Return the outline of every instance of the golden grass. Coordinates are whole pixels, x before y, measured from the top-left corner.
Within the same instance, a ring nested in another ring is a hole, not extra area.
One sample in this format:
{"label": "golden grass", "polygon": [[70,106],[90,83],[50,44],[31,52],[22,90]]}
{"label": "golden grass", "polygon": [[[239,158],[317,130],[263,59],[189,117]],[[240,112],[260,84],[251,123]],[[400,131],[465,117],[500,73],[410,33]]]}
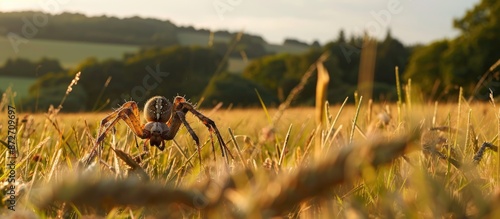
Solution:
{"label": "golden grass", "polygon": [[[327,124],[332,125],[316,132],[314,108],[291,108],[284,111],[273,131],[266,130],[270,123],[263,109],[201,110],[216,122],[235,157],[227,167],[218,152],[213,154],[207,129],[191,115],[187,117],[203,144],[202,150],[203,168],[192,158],[197,156],[196,146],[184,127],[162,153],[152,147],[150,156],[137,163],[131,158],[142,153],[142,140],[135,138],[124,122],[119,122],[115,132],[110,132],[105,140],[102,161],[84,169],[78,168],[78,162],[91,150],[99,122],[107,113],[55,114],[17,115],[19,119],[17,144],[19,149],[16,170],[17,199],[16,212],[2,211],[2,217],[65,218],[97,217],[120,218],[163,218],[167,217],[210,218],[267,218],[277,216],[309,218],[332,218],[370,217],[387,218],[494,217],[499,215],[500,196],[498,192],[497,155],[487,150],[481,162],[474,166],[473,160],[477,145],[495,140],[498,132],[497,109],[491,104],[438,104],[436,114],[434,105],[419,104],[414,102],[410,108],[404,102],[400,105],[362,104],[359,110],[353,105],[334,105],[328,107]],[[458,168],[450,165],[449,160],[424,155],[421,145],[430,145],[464,165]],[[0,139],[6,140],[6,112],[0,112]],[[314,136],[322,132],[322,147],[314,147]],[[1,147],[0,163],[7,163],[6,147]],[[434,126],[448,127],[450,131],[441,128],[439,133],[428,129]],[[4,181],[7,175],[4,168],[0,180]],[[269,109],[269,115],[275,114],[278,109]],[[353,129],[353,120],[357,115],[357,122]],[[349,136],[354,137],[349,145]]]}

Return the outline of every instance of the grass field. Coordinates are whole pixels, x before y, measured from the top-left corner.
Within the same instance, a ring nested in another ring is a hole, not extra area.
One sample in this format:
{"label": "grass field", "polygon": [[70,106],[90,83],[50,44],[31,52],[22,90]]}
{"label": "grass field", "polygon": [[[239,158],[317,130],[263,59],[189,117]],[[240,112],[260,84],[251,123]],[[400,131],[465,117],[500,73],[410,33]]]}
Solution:
{"label": "grass field", "polygon": [[96,43],[75,42],[34,39],[29,39],[27,44],[19,44],[18,53],[14,50],[9,40],[4,37],[0,37],[0,48],[4,48],[0,52],[0,63],[2,64],[9,58],[16,58],[14,57],[25,58],[31,60],[38,60],[44,57],[58,59],[65,68],[74,67],[88,57],[95,57],[100,60],[108,59],[110,58],[121,59],[124,53],[134,53],[138,51],[140,47],[127,45],[119,45]]}
{"label": "grass field", "polygon": [[[233,157],[226,165],[217,142],[213,153],[209,134],[203,124],[189,114],[187,119],[200,138],[202,161],[200,165],[195,144],[185,128],[181,128],[174,141],[168,141],[163,152],[151,146],[149,156],[143,158],[140,163],[130,158],[141,153],[144,140],[136,139],[124,122],[119,122],[104,140],[101,161],[85,167],[80,162],[92,149],[100,120],[108,114],[102,113],[67,114],[53,110],[45,114],[28,115],[21,112],[15,113],[19,120],[16,137],[19,155],[15,161],[14,189],[9,189],[11,184],[5,183],[2,217],[29,216],[33,218],[142,218],[266,218],[274,217],[331,218],[498,218],[500,201],[499,185],[500,171],[499,155],[491,150],[485,150],[482,160],[473,163],[474,156],[484,141],[496,144],[499,130],[498,107],[492,103],[480,103],[469,105],[465,102],[444,104],[426,104],[408,101],[398,105],[370,104],[366,101],[357,106],[329,106],[324,127],[315,126],[315,110],[308,108],[293,108],[285,110],[280,120],[271,126],[271,120],[277,109],[203,109],[203,113],[215,121]],[[0,139],[7,144],[9,132],[9,112],[5,107],[11,102],[3,101],[0,105]],[[6,147],[1,147],[2,181],[10,179],[9,152]],[[8,210],[10,193],[15,193],[15,213]]]}
{"label": "grass field", "polygon": [[35,78],[24,78],[16,77],[0,76],[0,92],[6,91],[9,87],[13,92],[16,92],[17,96],[17,98],[24,98],[28,96],[29,94],[29,89],[34,82],[35,82]]}

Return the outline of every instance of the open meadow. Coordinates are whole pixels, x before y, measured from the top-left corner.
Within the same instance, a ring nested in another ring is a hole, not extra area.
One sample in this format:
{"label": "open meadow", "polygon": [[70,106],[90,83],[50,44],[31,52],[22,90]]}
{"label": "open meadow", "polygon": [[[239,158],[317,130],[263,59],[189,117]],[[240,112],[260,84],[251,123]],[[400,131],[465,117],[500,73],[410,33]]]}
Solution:
{"label": "open meadow", "polygon": [[139,50],[139,46],[127,45],[117,45],[100,43],[77,42],[39,39],[30,39],[25,43],[20,43],[16,51],[7,38],[0,37],[0,47],[5,49],[0,50],[0,60],[6,60],[9,58],[23,58],[34,61],[45,57],[58,60],[60,61],[62,66],[66,68],[72,68],[74,67],[84,60],[90,57],[94,57],[100,60],[111,59],[121,59],[124,53],[134,53]]}
{"label": "open meadow", "polygon": [[[199,161],[195,143],[183,125],[173,141],[167,141],[164,151],[149,146],[149,155],[138,157],[143,151],[144,140],[136,137],[122,120],[104,138],[101,162],[85,165],[83,159],[92,151],[101,120],[110,113],[91,113],[69,114],[52,109],[48,113],[32,115],[8,110],[9,97],[0,106],[0,138],[6,147],[1,147],[2,181],[13,179],[16,188],[4,188],[3,216],[34,218],[159,218],[267,218],[277,216],[308,218],[493,218],[499,216],[500,194],[498,188],[500,164],[494,145],[486,145],[482,159],[475,156],[485,141],[496,144],[499,130],[498,107],[492,103],[478,103],[470,105],[464,100],[457,104],[404,102],[400,105],[362,102],[359,108],[355,105],[329,106],[323,127],[316,126],[314,108],[292,108],[281,111],[282,117],[273,120],[277,109],[200,109],[203,114],[214,120],[232,157],[222,157],[220,147],[215,137],[213,150],[208,129],[191,114],[186,117],[201,142],[201,166]],[[18,123],[14,141],[18,151],[17,159],[12,160],[8,147],[14,144],[10,140],[9,115],[15,115]],[[10,162],[14,162],[15,177],[11,175]],[[9,204],[10,197],[15,201],[15,205]],[[15,208],[15,214],[7,208]]]}
{"label": "open meadow", "polygon": [[16,97],[19,98],[25,98],[29,96],[29,88],[35,83],[36,79],[30,78],[14,77],[4,76],[0,76],[0,89],[2,89],[0,92],[3,92],[9,89],[16,93]]}

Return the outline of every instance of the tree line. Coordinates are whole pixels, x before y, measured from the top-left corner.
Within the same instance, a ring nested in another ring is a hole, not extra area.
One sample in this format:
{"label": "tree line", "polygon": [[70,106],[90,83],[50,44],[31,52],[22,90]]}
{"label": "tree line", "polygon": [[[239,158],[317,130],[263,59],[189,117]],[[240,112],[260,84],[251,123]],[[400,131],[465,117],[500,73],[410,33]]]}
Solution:
{"label": "tree line", "polygon": [[500,58],[500,1],[490,0],[482,0],[460,18],[455,19],[453,23],[454,28],[460,30],[460,35],[456,38],[437,41],[422,47],[415,51],[410,60],[405,76],[406,79],[411,78],[420,87],[422,92],[432,100],[455,98],[462,86],[465,97],[472,97],[479,100],[488,100],[490,93],[496,94],[500,92],[500,74],[498,66]]}
{"label": "tree line", "polygon": [[[376,63],[373,88],[374,99],[385,100],[395,100],[395,66],[399,67],[402,83],[411,79],[413,87],[420,95],[421,101],[455,101],[461,90],[464,96],[471,100],[489,100],[492,93],[495,97],[500,91],[500,1],[488,0],[482,0],[462,16],[453,21],[453,26],[460,31],[460,35],[452,39],[439,40],[428,45],[422,45],[406,46],[392,36],[389,30],[384,40],[377,42]],[[324,51],[328,51],[332,54],[325,64],[331,78],[328,97],[330,101],[337,102],[352,94],[356,89],[363,38],[350,36],[347,40],[344,34],[341,30],[337,39],[324,46],[319,50],[312,50],[306,54],[300,55],[276,55],[260,58],[252,62],[245,70],[243,74],[245,78],[257,82],[272,91],[281,101],[298,81],[301,75],[310,64]],[[299,103],[311,103],[314,90],[312,84],[304,92]]]}

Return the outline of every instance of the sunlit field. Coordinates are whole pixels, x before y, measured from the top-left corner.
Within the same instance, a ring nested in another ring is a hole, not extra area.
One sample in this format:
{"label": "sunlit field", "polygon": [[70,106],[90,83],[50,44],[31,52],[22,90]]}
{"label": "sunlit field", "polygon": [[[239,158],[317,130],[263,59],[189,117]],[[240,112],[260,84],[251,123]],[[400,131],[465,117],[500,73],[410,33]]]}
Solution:
{"label": "sunlit field", "polygon": [[[143,140],[135,136],[123,121],[119,122],[104,140],[101,161],[85,166],[81,161],[92,151],[100,121],[109,113],[92,113],[68,114],[52,110],[44,114],[15,113],[18,120],[16,145],[19,152],[15,167],[15,213],[8,210],[8,188],[4,188],[3,216],[41,218],[176,218],[266,218],[278,216],[308,218],[481,218],[498,216],[498,181],[500,165],[497,153],[486,147],[482,159],[474,157],[484,141],[497,144],[499,107],[492,103],[468,104],[464,99],[458,104],[404,102],[399,104],[370,103],[362,101],[356,105],[329,105],[323,126],[316,125],[314,108],[292,108],[284,110],[281,118],[273,119],[278,110],[265,108],[245,109],[199,109],[202,113],[215,121],[232,156],[224,158],[215,136],[213,152],[209,130],[190,113],[187,119],[200,139],[202,160],[200,164],[195,143],[183,126],[172,142],[168,141],[164,151],[149,146],[150,153],[142,159],[133,159],[143,152]],[[7,104],[12,104],[8,97],[2,104],[0,138],[7,146],[9,112]],[[2,147],[0,162],[10,163],[7,147]],[[2,172],[2,182],[9,178],[9,170],[7,165]]]}
{"label": "sunlit field", "polygon": [[[6,89],[4,88],[10,89],[14,92],[16,93],[16,97],[22,99],[20,98],[25,98],[29,96],[29,88],[34,84],[35,80],[36,79],[30,78],[11,77],[7,76],[0,76],[0,87]],[[4,92],[3,90],[0,92]]]}
{"label": "sunlit field", "polygon": [[111,58],[118,59],[122,58],[124,53],[133,53],[139,50],[139,46],[121,45],[117,45],[101,43],[76,42],[66,41],[35,39],[31,39],[24,44],[24,43],[19,44],[17,50],[13,47],[8,39],[0,36],[0,47],[5,48],[0,51],[0,60],[6,60],[9,58],[23,58],[34,61],[45,57],[59,60],[64,68],[72,68],[76,66],[84,60],[90,57],[94,57],[100,60],[110,59]]}

